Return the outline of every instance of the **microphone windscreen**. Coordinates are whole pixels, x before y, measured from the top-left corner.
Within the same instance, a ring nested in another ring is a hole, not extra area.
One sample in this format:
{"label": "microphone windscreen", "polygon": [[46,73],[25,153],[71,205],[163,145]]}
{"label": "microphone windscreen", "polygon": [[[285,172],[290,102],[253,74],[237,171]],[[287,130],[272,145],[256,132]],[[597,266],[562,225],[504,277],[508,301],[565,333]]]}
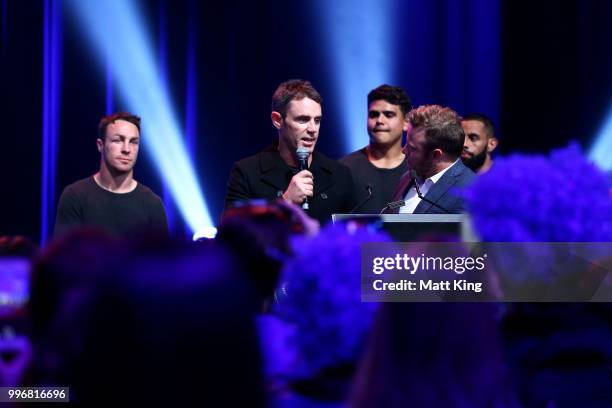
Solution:
{"label": "microphone windscreen", "polygon": [[310,153],[308,149],[304,147],[298,147],[296,151],[296,155],[299,160],[305,160],[309,158]]}

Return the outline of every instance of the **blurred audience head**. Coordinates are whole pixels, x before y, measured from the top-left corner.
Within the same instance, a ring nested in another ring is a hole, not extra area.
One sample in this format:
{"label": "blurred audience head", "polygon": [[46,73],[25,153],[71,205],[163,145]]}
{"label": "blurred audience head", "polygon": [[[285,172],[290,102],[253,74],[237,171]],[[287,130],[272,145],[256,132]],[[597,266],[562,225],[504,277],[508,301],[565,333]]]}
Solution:
{"label": "blurred audience head", "polygon": [[30,313],[32,339],[35,347],[35,373],[36,381],[42,384],[69,384],[70,375],[67,368],[73,360],[78,360],[82,346],[82,322],[88,319],[86,307],[102,279],[113,271],[128,251],[121,243],[103,231],[90,227],[80,227],[49,243],[34,263],[31,280]]}
{"label": "blurred audience head", "polygon": [[132,404],[158,405],[165,404],[219,406],[264,405],[259,350],[252,319],[254,306],[253,288],[244,280],[230,254],[212,241],[197,245],[170,243],[165,247],[151,242],[128,246],[125,241],[117,241],[95,230],[83,229],[65,236],[48,247],[37,263],[32,296],[32,303],[37,349],[37,383],[52,385],[70,384],[71,400],[84,404],[96,402],[109,403],[119,400]]}
{"label": "blurred audience head", "polygon": [[299,208],[282,200],[271,202],[260,200],[254,200],[242,203],[225,211],[217,236],[217,241],[230,248],[242,264],[242,268],[248,275],[259,292],[261,299],[265,301],[271,299],[278,284],[279,275],[283,262],[291,256],[290,236],[303,234],[312,235],[318,233],[318,223],[310,218]]}
{"label": "blurred audience head", "polygon": [[501,350],[493,307],[489,304],[467,303],[385,303],[378,311],[366,352],[362,360],[353,387],[351,406],[358,408],[380,407],[517,407],[514,390],[508,378]]}
{"label": "blurred audience head", "polygon": [[264,406],[264,398],[259,347],[253,321],[252,290],[237,271],[229,255],[212,243],[167,255],[138,257],[121,268],[100,286],[91,302],[90,317],[84,326],[84,340],[82,356],[71,369],[76,380],[73,388],[80,401],[91,402],[106,399],[109,403],[117,398],[104,390],[116,390],[123,400],[141,404],[161,404],[184,405],[198,403],[204,406]]}
{"label": "blurred audience head", "polygon": [[0,236],[0,256],[6,256],[21,257],[31,259],[38,253],[38,248],[36,244],[26,237],[21,235],[11,236],[5,235],[7,236]]}

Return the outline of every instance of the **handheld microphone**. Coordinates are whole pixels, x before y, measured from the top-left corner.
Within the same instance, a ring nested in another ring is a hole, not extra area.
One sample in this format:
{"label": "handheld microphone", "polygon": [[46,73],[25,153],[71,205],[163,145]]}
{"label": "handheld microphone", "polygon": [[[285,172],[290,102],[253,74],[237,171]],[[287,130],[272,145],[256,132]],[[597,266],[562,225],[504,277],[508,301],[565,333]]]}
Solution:
{"label": "handheld microphone", "polygon": [[368,193],[368,196],[353,208],[350,212],[351,214],[355,212],[358,208],[362,207],[365,203],[371,199],[373,194],[372,191],[372,186],[369,184],[367,184],[366,187],[365,187]]}
{"label": "handheld microphone", "polygon": [[416,172],[413,168],[410,173],[412,181],[414,184],[416,191],[418,197],[422,200],[438,208],[446,213],[450,213],[450,211],[438,205],[421,194],[421,192],[419,186],[417,182],[417,174]]}
{"label": "handheld microphone", "polygon": [[[299,164],[299,171],[307,170],[308,168],[308,159],[310,155],[310,153],[307,148],[302,147],[298,147],[296,151],[296,156],[298,160]],[[306,197],[303,203],[302,202],[302,207],[304,210],[308,210],[309,208],[308,198]]]}

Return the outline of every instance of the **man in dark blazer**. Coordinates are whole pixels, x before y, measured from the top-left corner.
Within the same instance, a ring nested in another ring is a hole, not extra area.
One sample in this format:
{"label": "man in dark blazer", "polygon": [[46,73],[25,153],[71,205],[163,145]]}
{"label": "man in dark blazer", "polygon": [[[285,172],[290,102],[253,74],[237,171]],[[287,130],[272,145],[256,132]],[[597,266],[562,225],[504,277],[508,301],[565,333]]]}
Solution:
{"label": "man in dark blazer", "polygon": [[[349,213],[355,204],[350,170],[345,166],[314,150],[318,139],[322,113],[321,107],[322,97],[307,80],[291,80],[281,84],[273,94],[271,120],[278,133],[278,140],[258,154],[241,160],[235,163],[230,174],[225,202],[225,209],[241,201],[260,198],[269,200],[281,198],[300,207],[307,201],[306,213],[323,224],[331,219],[331,213]],[[300,171],[298,158],[296,152],[299,147],[308,153],[308,168]]]}
{"label": "man in dark blazer", "polygon": [[[395,212],[404,213],[428,214],[443,213],[457,214],[464,211],[464,203],[459,191],[475,178],[475,174],[463,164],[460,158],[464,143],[465,135],[461,125],[461,119],[453,110],[435,105],[426,105],[412,110],[408,115],[409,125],[407,142],[404,149],[408,162],[409,171],[403,175],[395,192],[393,200],[405,200],[405,204]],[[420,199],[415,186],[416,182],[425,200]]]}

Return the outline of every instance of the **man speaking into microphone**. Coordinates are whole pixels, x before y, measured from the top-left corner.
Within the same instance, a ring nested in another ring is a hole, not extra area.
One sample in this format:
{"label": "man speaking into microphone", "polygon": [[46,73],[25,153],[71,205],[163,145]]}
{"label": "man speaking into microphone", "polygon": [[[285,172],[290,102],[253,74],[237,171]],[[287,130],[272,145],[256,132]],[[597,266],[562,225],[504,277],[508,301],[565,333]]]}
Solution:
{"label": "man speaking into microphone", "polygon": [[227,194],[225,200],[225,209],[240,201],[260,198],[269,200],[280,198],[302,207],[308,215],[323,224],[330,220],[333,213],[349,213],[355,204],[350,170],[345,166],[315,151],[322,117],[322,97],[308,81],[296,79],[285,82],[279,85],[272,97],[271,120],[278,133],[278,140],[256,155],[241,160],[235,163],[229,176]]}

